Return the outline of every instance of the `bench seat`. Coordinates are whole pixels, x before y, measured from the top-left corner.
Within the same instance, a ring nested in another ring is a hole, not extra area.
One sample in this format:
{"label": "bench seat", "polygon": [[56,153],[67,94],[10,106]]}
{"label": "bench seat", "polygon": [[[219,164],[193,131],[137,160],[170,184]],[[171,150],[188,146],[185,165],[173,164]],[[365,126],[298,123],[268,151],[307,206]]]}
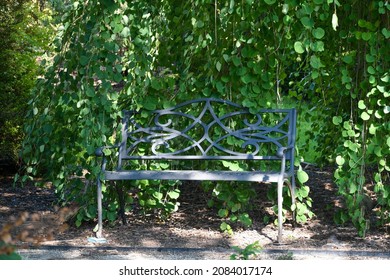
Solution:
{"label": "bench seat", "polygon": [[257,182],[278,182],[280,179],[288,178],[289,174],[285,174],[281,178],[281,174],[277,172],[273,173],[268,172],[244,171],[215,171],[193,170],[170,170],[158,171],[142,170],[140,171],[126,170],[120,171],[105,171],[105,180],[142,180],[146,179],[155,180],[169,180],[173,179],[177,180],[204,181],[210,180],[219,181],[234,181]]}

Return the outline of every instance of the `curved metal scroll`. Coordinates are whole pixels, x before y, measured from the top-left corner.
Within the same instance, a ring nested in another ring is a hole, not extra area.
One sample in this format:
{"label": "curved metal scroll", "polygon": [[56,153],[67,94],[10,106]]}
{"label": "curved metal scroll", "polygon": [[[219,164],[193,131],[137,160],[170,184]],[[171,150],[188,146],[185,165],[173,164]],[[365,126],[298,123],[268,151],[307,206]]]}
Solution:
{"label": "curved metal scroll", "polygon": [[[152,111],[149,120],[144,120],[145,124],[141,124],[134,114],[130,114],[125,120],[123,132],[123,144],[126,148],[126,158],[157,158],[174,159],[179,157],[184,158],[207,158],[240,157],[244,159],[253,158],[274,158],[278,148],[289,146],[293,142],[291,131],[291,110],[262,110],[255,114],[251,114],[248,109],[228,101],[211,98],[205,98],[186,102],[169,109]],[[265,144],[274,146],[273,153],[263,155],[263,148]],[[271,115],[278,116],[272,119]]]}

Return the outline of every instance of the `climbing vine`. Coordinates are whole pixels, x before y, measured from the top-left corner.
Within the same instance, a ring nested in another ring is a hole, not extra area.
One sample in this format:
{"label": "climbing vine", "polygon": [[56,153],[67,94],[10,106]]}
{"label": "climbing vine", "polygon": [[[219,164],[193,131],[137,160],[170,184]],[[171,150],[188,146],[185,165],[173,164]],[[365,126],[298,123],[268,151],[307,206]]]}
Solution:
{"label": "climbing vine", "polygon": [[[260,108],[298,107],[300,124],[310,126],[306,135],[299,134],[300,138],[316,142],[315,149],[317,163],[337,164],[335,176],[341,194],[345,197],[346,209],[338,215],[338,222],[352,221],[363,236],[368,227],[367,208],[361,203],[368,194],[368,188],[377,195],[376,208],[381,224],[388,223],[390,206],[388,177],[389,133],[388,71],[389,5],[387,1],[343,1],[333,0],[277,1],[232,0],[226,1],[206,0],[188,1],[170,0],[158,1],[90,0],[86,1],[70,1],[71,5],[63,7],[61,23],[55,42],[56,54],[52,63],[48,62],[46,75],[38,81],[30,103],[23,153],[23,158],[27,164],[27,176],[45,175],[52,180],[63,201],[76,201],[82,206],[77,218],[77,223],[94,218],[96,212],[94,182],[100,168],[94,152],[97,147],[117,143],[120,127],[121,108],[131,109],[167,107],[188,99],[213,96],[230,100],[248,107],[254,112]],[[223,205],[218,212],[221,217],[251,225],[244,205],[252,195],[240,187],[223,187],[213,186],[214,205]],[[165,207],[168,212],[177,209],[178,187],[174,184],[164,186],[143,182],[138,185],[142,204],[147,208]],[[302,152],[307,144],[300,141],[297,147],[297,177],[299,185],[296,205],[285,204],[286,210],[296,210],[298,221],[303,222],[312,216],[309,181],[308,175],[300,165],[305,156]],[[104,188],[106,208],[105,219],[114,220],[119,207],[118,196],[111,188]],[[227,222],[222,227],[229,230]]]}
{"label": "climbing vine", "polygon": [[[340,66],[339,71],[341,78],[339,82],[340,92],[346,110],[339,110],[333,118],[333,123],[341,133],[341,139],[336,159],[337,168],[335,176],[340,192],[345,198],[347,210],[338,214],[338,221],[343,222],[350,219],[356,227],[360,235],[364,236],[370,227],[372,209],[377,214],[376,225],[389,223],[390,189],[389,166],[390,142],[390,121],[389,116],[390,110],[389,95],[389,50],[387,46],[390,35],[388,14],[390,9],[389,3],[382,1],[374,1],[369,4],[363,5],[361,3],[354,8],[347,5],[339,13],[349,19],[358,23],[352,28],[339,30],[347,44],[346,49],[338,54],[338,62]],[[369,195],[373,192],[378,198],[376,199]]]}

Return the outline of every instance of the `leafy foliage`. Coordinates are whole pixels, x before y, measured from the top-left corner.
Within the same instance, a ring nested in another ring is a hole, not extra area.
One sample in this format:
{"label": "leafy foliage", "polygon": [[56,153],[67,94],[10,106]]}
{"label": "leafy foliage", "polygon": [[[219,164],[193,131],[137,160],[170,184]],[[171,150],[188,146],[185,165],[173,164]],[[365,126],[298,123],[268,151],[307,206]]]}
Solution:
{"label": "leafy foliage", "polygon": [[244,248],[243,249],[236,246],[233,246],[233,248],[236,252],[236,253],[231,255],[230,258],[232,260],[249,260],[253,254],[253,256],[255,256],[261,252],[263,248],[261,246],[258,241],[256,241],[253,243],[248,245]]}
{"label": "leafy foliage", "polygon": [[[370,225],[370,213],[373,208],[377,208],[379,217],[379,224],[388,222],[390,218],[389,214],[390,198],[389,200],[390,182],[389,174],[390,168],[388,160],[390,152],[389,87],[389,50],[387,46],[389,35],[389,14],[390,6],[387,2],[379,1],[374,1],[367,5],[358,4],[354,7],[346,5],[345,9],[341,10],[340,14],[358,23],[354,27],[340,30],[343,35],[342,41],[346,42],[346,47],[338,56],[340,67],[338,72],[341,77],[338,85],[341,90],[340,95],[346,109],[338,111],[331,121],[341,131],[340,141],[335,160],[338,167],[335,173],[336,182],[338,183],[340,193],[346,198],[347,210],[338,216],[338,221],[343,222],[350,219],[356,227],[360,235],[364,236]],[[368,191],[374,191],[377,197],[375,202],[371,201]]]}
{"label": "leafy foliage", "polygon": [[30,97],[29,94],[34,85],[34,81],[39,72],[38,64],[36,61],[37,57],[43,54],[48,48],[51,33],[51,29],[45,22],[48,17],[46,13],[42,12],[37,8],[36,1],[24,1],[0,0],[0,39],[2,46],[0,53],[0,72],[2,73],[0,77],[0,86],[1,90],[0,101],[0,105],[2,109],[0,113],[0,159],[8,162],[14,164],[18,163],[18,154],[23,136],[22,127],[24,122],[24,118],[28,108],[27,103]]}
{"label": "leafy foliage", "polygon": [[2,241],[0,241],[0,260],[20,260],[22,259],[21,256],[14,251],[14,247],[5,243]]}
{"label": "leafy foliage", "polygon": [[[319,162],[333,162],[339,166],[335,174],[340,193],[346,198],[347,210],[340,217],[340,221],[352,220],[363,236],[367,228],[368,220],[360,203],[364,198],[369,177],[365,175],[368,167],[373,171],[373,190],[378,198],[377,205],[382,224],[389,221],[389,136],[388,72],[389,4],[384,1],[342,1],[335,0],[235,1],[181,1],[175,0],[153,1],[92,0],[88,1],[70,1],[70,5],[63,7],[62,24],[55,41],[56,55],[52,64],[48,64],[45,77],[38,81],[30,105],[23,156],[28,164],[28,176],[37,176],[41,170],[53,180],[58,192],[64,200],[77,200],[82,206],[77,218],[79,222],[93,218],[96,209],[93,184],[84,184],[81,179],[82,174],[88,180],[94,180],[99,173],[99,163],[94,156],[95,147],[114,144],[118,139],[120,112],[122,108],[131,109],[166,107],[190,98],[214,96],[230,100],[255,110],[266,107],[301,107],[300,124],[308,126],[307,135],[300,134],[298,169],[297,205],[285,205],[286,209],[297,211],[299,221],[303,222],[311,216],[308,175],[300,166],[307,144],[302,139],[309,139]],[[245,206],[251,196],[247,188],[217,185],[211,186],[220,216],[249,225],[251,220],[245,213]],[[141,182],[136,187],[141,189],[140,199],[146,207],[152,208],[163,205],[172,210],[176,209],[177,187],[169,186],[163,190],[159,184]],[[104,188],[105,203],[109,206],[104,215],[113,219],[118,208],[117,195],[111,188]],[[224,223],[222,227],[229,231],[229,223]],[[173,205],[166,204],[171,198]]]}

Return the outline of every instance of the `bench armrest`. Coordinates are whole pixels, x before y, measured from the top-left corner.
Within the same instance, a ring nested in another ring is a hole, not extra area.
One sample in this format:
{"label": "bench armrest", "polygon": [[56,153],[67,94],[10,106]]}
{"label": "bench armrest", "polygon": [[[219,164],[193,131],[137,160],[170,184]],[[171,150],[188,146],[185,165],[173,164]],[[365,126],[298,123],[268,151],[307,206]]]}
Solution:
{"label": "bench armrest", "polygon": [[103,157],[104,155],[104,150],[107,149],[115,149],[121,147],[118,145],[113,145],[111,146],[104,146],[100,147],[95,150],[95,155],[99,157]]}
{"label": "bench armrest", "polygon": [[293,149],[294,147],[294,145],[289,145],[291,146],[283,147],[278,148],[277,152],[277,156],[281,158],[283,158],[284,154],[288,151],[286,150]]}

